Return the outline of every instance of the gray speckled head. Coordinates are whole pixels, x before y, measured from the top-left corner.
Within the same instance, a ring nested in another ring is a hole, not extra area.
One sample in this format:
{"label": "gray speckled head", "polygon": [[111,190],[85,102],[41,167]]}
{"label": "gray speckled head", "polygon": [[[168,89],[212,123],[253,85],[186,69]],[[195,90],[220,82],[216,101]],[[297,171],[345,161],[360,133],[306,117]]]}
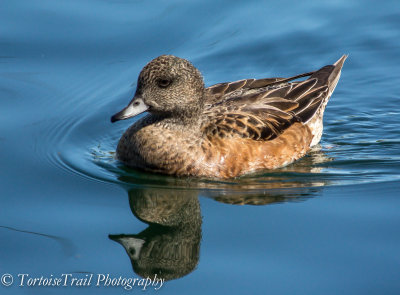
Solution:
{"label": "gray speckled head", "polygon": [[121,111],[114,115],[111,119],[112,122],[129,118],[146,111],[151,113],[169,117],[183,119],[186,123],[196,117],[200,116],[204,103],[204,93],[205,91],[203,79],[201,73],[187,60],[170,55],[162,55],[149,62],[142,70],[138,78],[137,88],[135,96],[129,104]]}
{"label": "gray speckled head", "polygon": [[140,96],[149,108],[149,112],[156,113],[183,113],[197,111],[203,105],[204,85],[201,73],[187,60],[170,55],[162,55],[149,62],[142,70],[139,76],[136,94],[135,96]]}

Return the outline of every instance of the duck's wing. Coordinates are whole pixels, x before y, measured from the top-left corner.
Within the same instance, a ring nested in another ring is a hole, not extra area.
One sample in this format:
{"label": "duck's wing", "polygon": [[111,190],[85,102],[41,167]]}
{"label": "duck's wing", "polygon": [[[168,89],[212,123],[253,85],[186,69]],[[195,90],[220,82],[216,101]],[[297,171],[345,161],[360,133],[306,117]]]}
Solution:
{"label": "duck's wing", "polygon": [[202,128],[208,138],[217,137],[223,138],[237,136],[244,138],[250,138],[256,140],[272,140],[278,136],[289,127],[296,122],[306,122],[315,112],[318,108],[324,97],[328,95],[328,86],[314,87],[317,83],[317,79],[313,78],[297,83],[288,83],[276,89],[262,90],[255,92],[225,99],[211,106],[206,110],[207,124]]}
{"label": "duck's wing", "polygon": [[242,95],[247,92],[252,91],[264,90],[268,89],[275,88],[284,83],[287,83],[293,80],[312,75],[315,72],[311,72],[287,78],[276,77],[276,78],[251,79],[247,79],[231,82],[219,83],[211,86],[206,89],[206,104],[211,105],[225,100],[231,97],[237,97]]}
{"label": "duck's wing", "polygon": [[[272,78],[276,81],[262,79],[265,86],[250,88],[257,80],[244,80],[231,83],[218,84],[209,88],[218,98],[213,100],[208,99],[206,109],[204,114],[207,118],[203,127],[204,134],[209,138],[223,138],[236,136],[258,140],[272,140],[281,134],[295,122],[307,123],[313,116],[325,100],[329,97],[337,83],[341,68],[347,56],[343,56],[338,62],[333,65],[326,66],[316,72],[304,74],[286,79],[280,78]],[[311,75],[309,79],[299,82],[290,83],[287,81]]]}

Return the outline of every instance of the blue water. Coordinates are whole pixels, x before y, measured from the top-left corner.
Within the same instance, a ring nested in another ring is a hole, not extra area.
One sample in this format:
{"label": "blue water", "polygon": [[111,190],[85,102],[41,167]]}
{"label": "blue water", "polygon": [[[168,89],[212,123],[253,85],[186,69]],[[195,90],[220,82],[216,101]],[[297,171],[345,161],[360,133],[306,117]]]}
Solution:
{"label": "blue water", "polygon": [[[0,276],[11,273],[15,283],[8,287],[0,285],[0,294],[120,294],[128,291],[116,286],[20,287],[18,274],[26,273],[31,277],[59,277],[66,273],[81,279],[88,274],[108,274],[112,277],[139,278],[157,273],[170,279],[157,291],[148,287],[145,292],[158,292],[162,294],[350,294],[399,294],[400,200],[400,6],[398,1],[297,1],[261,2],[204,1],[200,2],[104,0],[54,1],[2,0],[0,7]],[[113,157],[119,137],[136,119],[110,124],[110,116],[125,106],[134,93],[138,73],[149,60],[161,54],[173,54],[190,60],[203,72],[206,85],[252,77],[290,76],[311,71],[334,62],[343,54],[349,54],[339,83],[325,112],[325,128],[320,148],[294,164],[278,170],[226,181],[180,178],[150,174],[126,168]],[[117,238],[143,244],[140,252],[127,253]],[[131,292],[143,292],[137,285]]]}

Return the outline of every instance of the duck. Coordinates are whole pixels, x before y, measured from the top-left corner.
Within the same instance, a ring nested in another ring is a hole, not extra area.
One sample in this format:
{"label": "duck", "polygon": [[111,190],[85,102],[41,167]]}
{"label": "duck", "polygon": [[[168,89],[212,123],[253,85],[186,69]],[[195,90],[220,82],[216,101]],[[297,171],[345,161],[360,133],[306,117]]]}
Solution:
{"label": "duck", "polygon": [[155,173],[167,174],[179,177],[198,177],[226,179],[276,169],[290,164],[306,155],[320,141],[323,130],[323,116],[325,108],[339,80],[342,68],[348,55],[343,55],[339,60],[318,70],[286,78],[243,79],[239,81],[220,83],[205,88],[203,77],[199,70],[188,60],[171,55],[160,55],[146,64],[139,74],[135,94],[127,106],[111,117],[111,122],[127,119],[148,112],[124,132],[117,145],[116,159],[129,167]]}

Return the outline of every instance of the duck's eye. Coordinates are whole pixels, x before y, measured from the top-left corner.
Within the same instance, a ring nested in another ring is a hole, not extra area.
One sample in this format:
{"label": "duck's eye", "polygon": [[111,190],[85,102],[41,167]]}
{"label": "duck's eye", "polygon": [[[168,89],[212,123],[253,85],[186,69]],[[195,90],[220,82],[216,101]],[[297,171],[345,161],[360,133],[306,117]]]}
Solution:
{"label": "duck's eye", "polygon": [[160,88],[164,88],[168,87],[171,83],[171,80],[165,79],[159,79],[158,81],[157,79],[157,84]]}

